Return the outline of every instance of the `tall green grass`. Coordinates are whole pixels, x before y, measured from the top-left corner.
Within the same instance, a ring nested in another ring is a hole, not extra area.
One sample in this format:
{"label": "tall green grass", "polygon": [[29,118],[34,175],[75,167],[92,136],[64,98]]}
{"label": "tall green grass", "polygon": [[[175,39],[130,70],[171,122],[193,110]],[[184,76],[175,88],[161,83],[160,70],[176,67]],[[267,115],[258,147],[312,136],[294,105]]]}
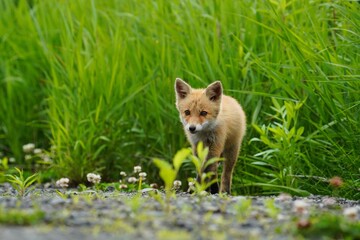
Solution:
{"label": "tall green grass", "polygon": [[[343,177],[347,184],[341,195],[358,199],[360,156],[359,148],[360,90],[360,46],[360,3],[345,1],[198,1],[193,0],[173,1],[68,0],[30,1],[0,1],[0,95],[0,145],[2,151],[15,156],[20,164],[24,162],[20,145],[33,141],[44,147],[55,146],[57,154],[54,160],[58,175],[70,177],[75,182],[82,182],[89,171],[98,171],[107,180],[116,180],[119,170],[130,170],[134,164],[141,164],[148,168],[150,179],[157,176],[150,157],[172,158],[177,149],[188,146],[174,104],[173,82],[176,77],[186,78],[194,87],[202,87],[214,80],[221,80],[227,93],[241,101],[248,116],[248,132],[234,179],[234,193],[243,194],[276,193],[285,187],[316,193],[331,194],[332,190],[327,183],[319,180],[337,175]],[[252,126],[269,126],[275,123],[277,117],[271,99],[277,99],[280,105],[290,102],[305,102],[297,114],[296,125],[305,129],[302,135],[308,141],[295,149],[302,154],[295,159],[262,158],[256,154],[269,150],[267,144],[249,140],[260,137]],[[276,182],[272,176],[282,169],[256,165],[259,161],[271,165],[280,161],[294,169],[291,176],[297,185]]]}

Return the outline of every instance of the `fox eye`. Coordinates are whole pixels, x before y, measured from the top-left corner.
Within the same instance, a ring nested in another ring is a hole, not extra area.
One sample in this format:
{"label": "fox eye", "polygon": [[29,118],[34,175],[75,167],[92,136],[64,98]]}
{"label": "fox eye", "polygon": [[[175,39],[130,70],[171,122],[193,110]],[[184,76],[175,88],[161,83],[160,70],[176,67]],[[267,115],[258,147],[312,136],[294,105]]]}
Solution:
{"label": "fox eye", "polygon": [[189,116],[190,115],[190,111],[189,110],[185,110],[185,112],[184,112],[186,116]]}
{"label": "fox eye", "polygon": [[200,114],[201,116],[205,116],[209,113],[205,111],[201,111]]}

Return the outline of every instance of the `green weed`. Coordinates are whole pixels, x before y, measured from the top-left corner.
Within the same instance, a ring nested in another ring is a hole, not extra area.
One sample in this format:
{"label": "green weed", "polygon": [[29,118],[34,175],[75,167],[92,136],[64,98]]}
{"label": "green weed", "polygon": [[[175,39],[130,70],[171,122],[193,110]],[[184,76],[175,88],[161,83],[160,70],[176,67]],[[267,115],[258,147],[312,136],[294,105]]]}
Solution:
{"label": "green weed", "polygon": [[1,224],[12,225],[19,225],[23,226],[26,225],[33,225],[37,223],[41,222],[44,220],[45,214],[43,211],[36,209],[31,210],[15,209],[5,209],[2,207],[0,207],[0,222]]}
{"label": "green weed", "polygon": [[191,161],[194,165],[196,170],[197,175],[200,181],[194,180],[196,179],[189,178],[187,181],[193,185],[190,190],[194,191],[195,194],[201,194],[205,191],[213,184],[218,182],[217,175],[214,174],[216,173],[210,172],[206,173],[201,171],[203,171],[208,166],[212,164],[216,164],[224,159],[218,158],[214,158],[207,160],[206,160],[208,155],[209,149],[206,147],[204,147],[202,142],[199,142],[197,146],[197,156],[193,155],[190,156]]}
{"label": "green weed", "polygon": [[38,180],[38,174],[36,173],[26,178],[25,179],[23,170],[16,168],[14,169],[18,172],[18,176],[14,174],[14,175],[9,174],[5,175],[7,176],[7,182],[8,180],[16,191],[17,189],[17,193],[19,197],[21,197],[25,196],[27,192],[31,190],[31,185]]}
{"label": "green weed", "polygon": [[164,188],[166,196],[166,208],[169,209],[170,205],[170,199],[174,193],[173,188],[174,182],[176,178],[181,166],[183,163],[189,156],[191,152],[191,149],[187,148],[178,151],[173,158],[172,163],[173,164],[171,164],[166,161],[159,159],[155,158],[153,161],[156,166],[157,166],[159,170],[159,174],[161,178],[164,183]]}
{"label": "green weed", "polygon": [[360,225],[359,221],[350,221],[341,216],[325,213],[327,214],[321,214],[317,216],[310,218],[309,223],[306,227],[302,227],[302,226],[298,224],[297,232],[301,235],[306,238],[322,238],[326,237],[330,239],[356,239],[360,238]]}

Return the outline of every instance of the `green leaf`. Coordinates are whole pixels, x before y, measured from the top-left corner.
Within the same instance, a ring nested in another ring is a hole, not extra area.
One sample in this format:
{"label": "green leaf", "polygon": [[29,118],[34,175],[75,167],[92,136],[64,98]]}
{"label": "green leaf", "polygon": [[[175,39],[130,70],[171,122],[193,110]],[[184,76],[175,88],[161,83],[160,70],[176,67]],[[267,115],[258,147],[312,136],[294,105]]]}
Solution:
{"label": "green leaf", "polygon": [[226,160],[223,158],[213,157],[215,158],[212,158],[206,161],[206,163],[204,167],[206,168],[206,167],[218,162]]}
{"label": "green leaf", "polygon": [[195,165],[196,171],[198,173],[200,173],[201,169],[201,160],[197,157],[192,155],[191,158],[192,163]]}
{"label": "green leaf", "polygon": [[208,155],[209,150],[208,147],[204,148],[203,142],[199,142],[197,146],[197,154],[199,158],[202,162],[206,160],[206,158]]}
{"label": "green leaf", "polygon": [[178,151],[175,155],[173,159],[173,164],[176,171],[178,171],[180,168],[182,164],[190,154],[192,149],[186,148]]}
{"label": "green leaf", "polygon": [[163,160],[159,159],[154,159],[154,164],[159,168],[160,172],[159,174],[161,178],[164,182],[165,184],[165,188],[167,191],[171,189],[173,183],[176,178],[176,172],[171,165],[167,162]]}

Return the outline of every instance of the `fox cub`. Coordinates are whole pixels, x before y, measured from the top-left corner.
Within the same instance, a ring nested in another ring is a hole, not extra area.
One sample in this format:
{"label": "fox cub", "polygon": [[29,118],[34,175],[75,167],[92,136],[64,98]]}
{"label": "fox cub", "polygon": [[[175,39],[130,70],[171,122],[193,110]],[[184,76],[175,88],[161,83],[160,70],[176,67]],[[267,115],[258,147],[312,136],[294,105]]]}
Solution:
{"label": "fox cub", "polygon": [[[193,152],[196,156],[196,147],[199,141],[203,142],[205,146],[209,148],[209,153],[206,160],[216,157],[224,157],[222,176],[221,179],[220,192],[231,193],[231,187],[233,170],[239,154],[241,145],[246,129],[246,116],[241,106],[234,98],[224,95],[221,82],[217,81],[211,84],[205,89],[194,89],[188,84],[181,79],[177,78],[175,82],[176,102],[176,106],[180,114],[180,119],[182,123],[188,139],[192,146]],[[206,168],[202,167],[202,172],[214,172],[212,180],[215,178],[218,179],[217,172],[218,163],[214,163]],[[210,193],[219,193],[219,186],[217,182],[209,187]]]}

